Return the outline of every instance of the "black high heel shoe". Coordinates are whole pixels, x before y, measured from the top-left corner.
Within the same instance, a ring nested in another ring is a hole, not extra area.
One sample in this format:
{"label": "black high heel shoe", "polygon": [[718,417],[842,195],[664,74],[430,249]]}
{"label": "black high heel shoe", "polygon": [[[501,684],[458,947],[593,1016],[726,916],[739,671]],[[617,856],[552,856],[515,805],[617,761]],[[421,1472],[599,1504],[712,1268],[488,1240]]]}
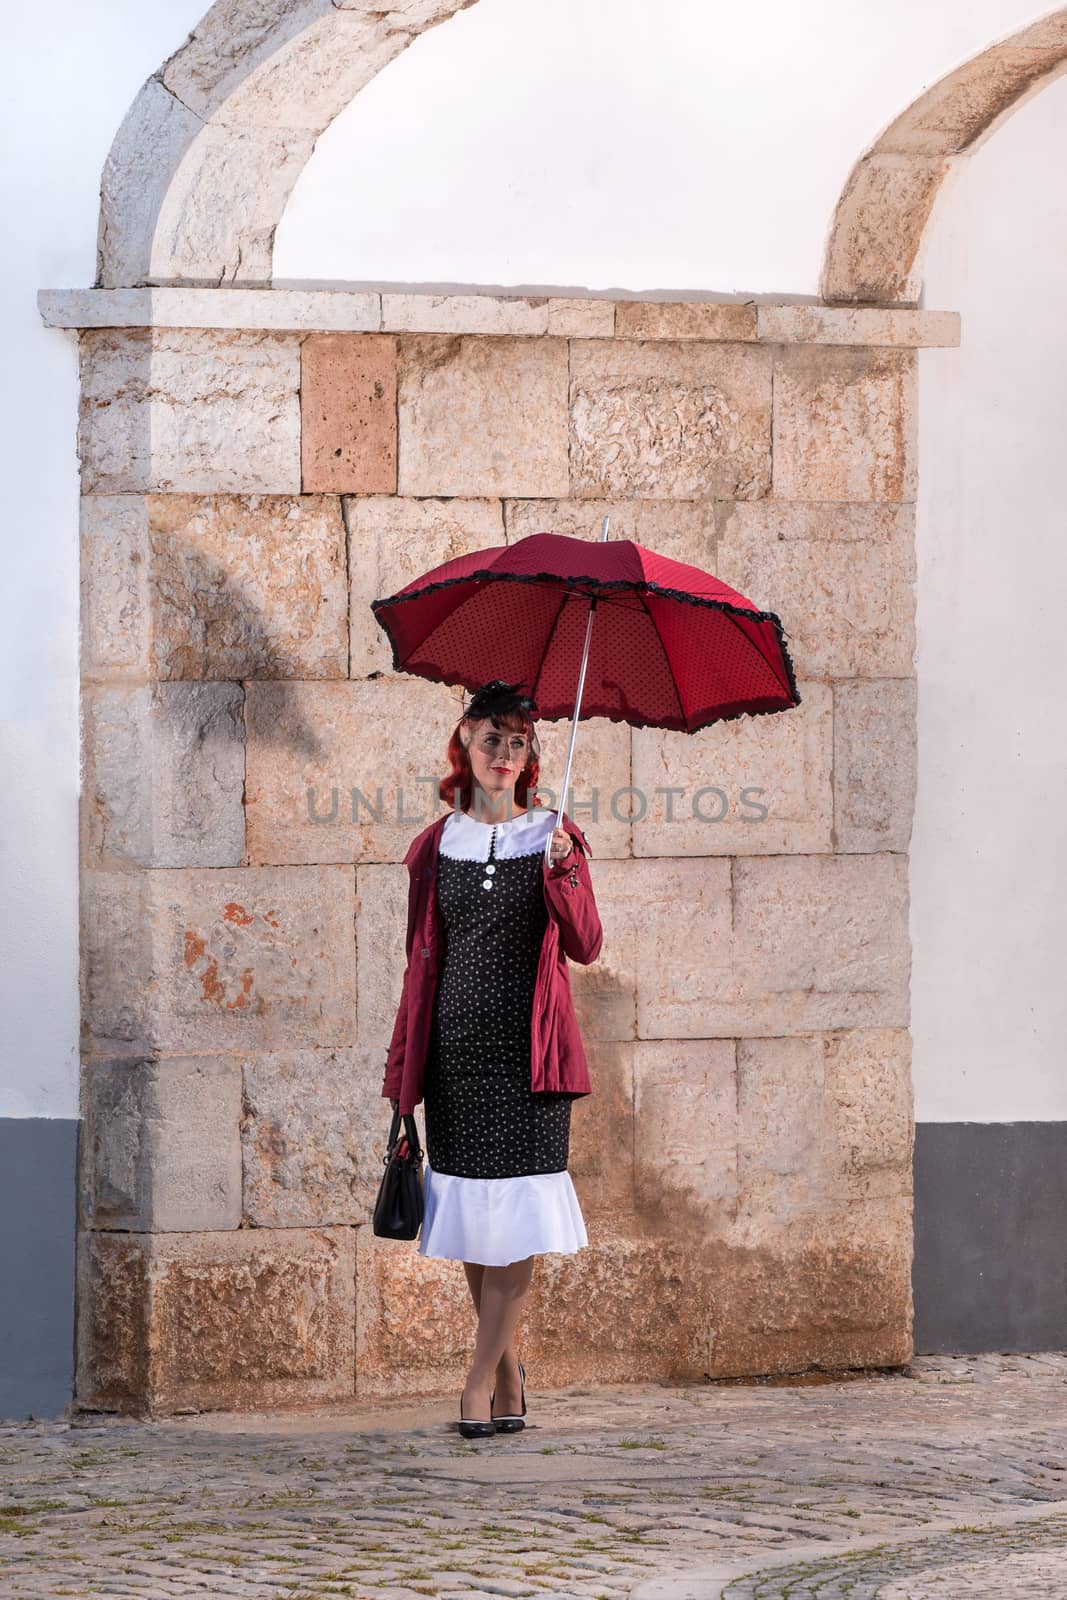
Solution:
{"label": "black high heel shoe", "polygon": [[[526,1406],[525,1387],[525,1370],[520,1360],[518,1364],[520,1376],[521,1392],[521,1414],[506,1414],[498,1417],[494,1415],[493,1420],[497,1432],[517,1432],[525,1427]],[[491,1395],[490,1405],[491,1415],[495,1396],[495,1387]]]}
{"label": "black high heel shoe", "polygon": [[484,1437],[493,1435],[497,1430],[495,1420],[464,1419],[463,1415],[462,1394],[460,1400],[460,1417],[458,1426],[461,1436],[468,1438]]}

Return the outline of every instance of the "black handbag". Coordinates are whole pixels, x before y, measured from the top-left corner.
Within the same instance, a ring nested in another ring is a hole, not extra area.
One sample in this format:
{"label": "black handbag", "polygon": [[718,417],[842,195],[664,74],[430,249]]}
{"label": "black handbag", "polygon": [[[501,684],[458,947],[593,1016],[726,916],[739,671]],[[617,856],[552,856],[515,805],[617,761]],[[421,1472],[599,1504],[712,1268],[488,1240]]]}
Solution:
{"label": "black handbag", "polygon": [[[405,1113],[402,1120],[398,1105],[394,1110],[383,1163],[385,1168],[380,1184],[373,1215],[372,1229],[374,1236],[407,1240],[417,1238],[423,1219],[424,1199],[422,1166],[423,1156],[414,1115]],[[401,1119],[404,1125],[404,1134],[400,1132]]]}

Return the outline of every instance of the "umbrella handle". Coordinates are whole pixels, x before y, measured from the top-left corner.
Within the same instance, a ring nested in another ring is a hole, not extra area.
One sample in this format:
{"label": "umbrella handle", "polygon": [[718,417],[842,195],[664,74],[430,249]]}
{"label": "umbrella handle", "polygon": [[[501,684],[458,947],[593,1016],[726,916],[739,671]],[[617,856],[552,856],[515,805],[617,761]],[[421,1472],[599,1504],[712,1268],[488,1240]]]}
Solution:
{"label": "umbrella handle", "polygon": [[[554,823],[545,845],[545,862],[550,864],[552,836],[562,817],[572,765],[581,702],[587,666],[593,617],[598,597],[594,595],[590,600],[589,609],[575,704],[564,776]],[[601,542],[607,542],[610,515],[605,515],[602,527]]]}

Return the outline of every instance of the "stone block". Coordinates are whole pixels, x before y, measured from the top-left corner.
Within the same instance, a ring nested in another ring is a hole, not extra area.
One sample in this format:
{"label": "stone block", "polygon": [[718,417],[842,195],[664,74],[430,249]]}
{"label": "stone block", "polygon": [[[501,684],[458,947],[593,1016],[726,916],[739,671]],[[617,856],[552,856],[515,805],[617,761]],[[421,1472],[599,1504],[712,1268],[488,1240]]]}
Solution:
{"label": "stone block", "polygon": [[381,1176],[391,1109],[381,1095],[383,1051],[364,1048],[265,1051],[243,1060],[244,1108],[240,1131],[243,1154],[244,1216],[252,1226],[296,1228],[335,1224],[360,1224],[370,1222]]}
{"label": "stone block", "polygon": [[877,307],[857,307],[809,305],[761,305],[756,308],[759,339],[770,342],[830,345],[921,347],[958,347],[960,335],[960,314],[952,311],[926,311]]}
{"label": "stone block", "polygon": [[[733,894],[731,998],[728,1004],[706,1001],[693,1027],[706,1034],[730,1033],[764,1037],[855,1026],[904,1027],[908,1026],[910,958],[906,856],[882,853],[871,855],[754,856],[736,859],[733,868]],[[660,1031],[681,1035],[681,1027]]]}
{"label": "stone block", "polygon": [[82,1015],[100,1053],[128,1043],[141,1050],[196,1052],[349,1045],[352,1039],[355,1002],[354,889],[352,868],[317,867],[295,868],[251,867],[242,869],[88,872],[83,876]]}
{"label": "stone block", "polygon": [[437,794],[450,736],[463,711],[460,691],[408,677],[332,683],[248,683],[246,809],[250,863],[336,863],[401,860],[413,836],[445,809]]}
{"label": "stone block", "polygon": [[585,1046],[593,1092],[572,1102],[569,1169],[585,1218],[603,1215],[616,1217],[633,1212],[635,1204],[634,1170],[634,1045],[630,1042],[587,1041]]}
{"label": "stone block", "polygon": [[698,1227],[711,1236],[719,1235],[734,1215],[738,1200],[738,1156],[737,1093],[734,1040],[698,1040],[639,1041],[633,1046],[635,1179],[637,1204],[644,1217],[669,1235],[684,1217],[687,1229]]}
{"label": "stone block", "polygon": [[835,1165],[831,1118],[824,1091],[824,1049],[822,1036],[797,1037],[743,1038],[737,1040],[737,1219],[743,1227],[747,1219],[765,1235],[811,1213],[820,1215],[832,1208],[832,1177]]}
{"label": "stone block", "polygon": [[406,938],[409,880],[408,867],[398,865],[361,865],[356,868],[357,896],[356,930],[358,1014],[356,1035],[361,1047],[378,1048],[380,1069],[378,1089],[380,1095],[386,1056],[399,1003],[406,960]]}
{"label": "stone block", "polygon": [[508,544],[537,532],[550,531],[600,542],[604,515],[610,516],[608,543],[631,539],[656,553],[712,571],[714,567],[717,532],[715,503],[708,501],[604,500],[580,499],[572,500],[506,500],[504,506]]}
{"label": "stone block", "polygon": [[79,1320],[77,1397],[81,1405],[159,1417],[190,1409],[245,1410],[348,1399],[354,1390],[355,1262],[353,1229],[255,1229],[139,1236],[93,1232],[81,1235],[79,1271],[83,1312]]}
{"label": "stone block", "polygon": [[820,289],[824,301],[866,302],[876,306],[917,304],[922,287],[921,242],[940,190],[952,166],[948,158],[923,159],[875,152],[863,157],[851,172],[833,218]]}
{"label": "stone block", "polygon": [[241,1074],[239,1062],[227,1057],[171,1057],[88,1061],[84,1070],[84,1121],[81,1148],[83,1222],[89,1227],[151,1233],[220,1230],[241,1226]]}
{"label": "stone block", "polygon": [[498,297],[485,294],[458,295],[402,294],[382,293],[382,326],[385,331],[474,335],[506,335],[527,336],[542,335],[548,332],[548,301],[543,298]]}
{"label": "stone block", "polygon": [[852,1201],[911,1195],[915,1128],[911,1074],[912,1039],[906,1029],[855,1029],[823,1036],[823,1083],[835,1165],[827,1195]]}
{"label": "stone block", "polygon": [[583,829],[591,850],[591,861],[629,857],[631,828],[626,809],[631,785],[631,728],[602,718],[580,722],[567,794],[560,797],[572,724],[569,717],[555,722],[538,721],[537,728],[541,749],[537,795],[547,809],[555,809],[563,797],[565,813]]}
{"label": "stone block", "polygon": [[619,301],[616,306],[615,332],[617,337],[656,340],[752,341],[757,337],[757,308],[754,304],[681,302]]}
{"label": "stone block", "polygon": [[126,112],[104,164],[101,185],[101,207],[98,222],[98,282],[104,287],[139,284],[151,277],[153,249],[159,214],[180,163],[203,128],[202,120],[154,75],[148,77]]}
{"label": "stone block", "polygon": [[261,289],[244,289],[160,286],[116,289],[38,290],[37,303],[44,325],[83,329],[91,327],[154,327],[273,330],[278,331],[378,331],[381,319],[381,296],[376,293],[334,289],[309,290],[272,287],[267,294]]}
{"label": "stone block", "polygon": [[84,495],[80,503],[80,625],[81,671],[83,679],[147,674],[152,644],[153,606],[150,565],[148,558],[148,500],[142,495]]}
{"label": "stone block", "polygon": [[[617,928],[631,948],[627,957],[637,978],[637,1036],[642,1039],[685,1039],[732,1033],[732,1026],[709,1026],[708,1015],[726,1015],[735,986],[731,913],[731,864],[728,859],[694,858],[625,863],[629,892],[621,907],[617,893],[608,903],[613,939]],[[605,921],[604,951],[609,948],[608,925]],[[612,942],[610,959],[614,959],[616,944]]]}
{"label": "stone block", "polygon": [[82,699],[82,783],[80,803],[83,861],[109,867],[124,863],[158,867],[237,866],[244,853],[244,747],[243,692],[239,684],[185,682],[143,685],[86,687]]}
{"label": "stone block", "polygon": [[370,608],[372,599],[394,595],[426,571],[461,555],[506,543],[500,500],[471,499],[418,499],[389,496],[348,497],[342,502],[349,539],[351,642],[350,676],[358,679],[394,671],[391,642]]}
{"label": "stone block", "polygon": [[82,498],[82,671],[87,679],[137,676],[163,680],[266,678],[346,678],[348,663],[345,529],[338,499],[322,496],[92,495]]}
{"label": "stone block", "polygon": [[713,725],[694,734],[654,729],[633,729],[633,783],[645,810],[633,822],[634,853],[638,856],[687,856],[813,853],[832,849],[833,805],[833,695],[829,685],[804,681],[799,686],[801,704],[779,714],[747,716]]}
{"label": "stone block", "polygon": [[401,337],[399,376],[399,492],[404,495],[471,496],[559,496],[568,493],[568,345],[563,339],[410,335]]}
{"label": "stone block", "polygon": [[585,497],[702,498],[755,499],[768,492],[771,479],[771,359],[769,350],[755,346],[613,340],[573,341],[571,348],[571,493]]}
{"label": "stone block", "polygon": [[[648,1380],[657,1376],[701,1376],[709,1347],[709,1308],[716,1293],[712,1275],[692,1258],[691,1241],[631,1232],[605,1217],[593,1220],[589,1245],[576,1253],[540,1255],[517,1337],[531,1384],[541,1387]],[[441,1393],[461,1389],[473,1354],[476,1316],[460,1262],[419,1256],[416,1243],[375,1239],[368,1227],[357,1232],[357,1395],[362,1399],[417,1393]],[[654,1317],[633,1317],[633,1307],[656,1306]]]}
{"label": "stone block", "polygon": [[301,346],[301,389],[300,396],[302,480],[304,491],[394,493],[397,480],[396,339],[387,335],[366,333],[309,333]]}
{"label": "stone block", "polygon": [[613,337],[615,329],[615,304],[613,300],[590,298],[559,298],[549,298],[547,331],[549,335],[565,337]]}
{"label": "stone block", "polygon": [[914,673],[915,627],[915,585],[914,505],[838,505],[766,502],[718,505],[720,535],[715,570],[720,578],[745,595],[759,595],[764,607],[780,615],[797,678],[908,677]]}
{"label": "stone block", "polygon": [[916,681],[912,678],[842,682],[834,685],[834,803],[835,849],[842,852],[873,852],[882,850],[907,852],[910,843],[917,777]]}
{"label": "stone block", "polygon": [[81,402],[78,443],[83,492],[164,491],[214,492],[300,491],[299,335],[268,332],[129,328],[85,330],[81,335]]}
{"label": "stone block", "polygon": [[916,493],[917,441],[916,391],[917,365],[914,351],[877,349],[782,347],[775,360],[773,493],[774,499],[859,502],[914,501]]}

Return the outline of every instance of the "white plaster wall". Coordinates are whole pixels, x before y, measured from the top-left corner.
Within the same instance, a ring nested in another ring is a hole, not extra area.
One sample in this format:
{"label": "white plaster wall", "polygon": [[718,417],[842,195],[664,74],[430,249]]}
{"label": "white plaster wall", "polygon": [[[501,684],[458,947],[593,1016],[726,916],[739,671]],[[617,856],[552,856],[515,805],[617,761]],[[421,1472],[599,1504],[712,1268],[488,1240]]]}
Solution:
{"label": "white plaster wall", "polygon": [[958,351],[921,351],[920,468],[918,563],[919,783],[911,856],[913,1061],[919,1120],[1013,1121],[1067,1118],[1067,985],[1063,980],[1067,946],[1067,731],[1063,618],[1067,602],[1067,527],[1061,478],[1067,422],[1067,304],[1062,289],[1067,245],[1067,192],[1048,177],[1059,170],[1067,142],[1067,80],[1060,79],[1029,101],[973,154],[950,189],[943,192],[927,238],[926,303],[960,309],[963,333]]}
{"label": "white plaster wall", "polygon": [[[1048,11],[1011,0],[869,0],[860,13],[844,0],[767,0],[733,12],[697,1],[483,0],[425,36],[371,84],[321,141],[277,233],[276,277],[287,282],[379,281],[779,296],[813,298],[830,212],[854,158],[923,87],[989,43]],[[3,211],[9,245],[1,261],[0,315],[8,378],[2,400],[6,496],[0,622],[0,1115],[74,1116],[77,1111],[77,376],[74,336],[42,328],[35,304],[36,289],[88,286],[94,278],[98,181],[111,138],[144,79],[180,44],[203,10],[203,0],[99,0],[91,9],[57,0],[44,37],[30,11],[7,8],[0,59],[0,114],[5,122]],[[926,304],[953,307],[952,296],[933,293]],[[925,367],[952,357],[936,351]]]}

